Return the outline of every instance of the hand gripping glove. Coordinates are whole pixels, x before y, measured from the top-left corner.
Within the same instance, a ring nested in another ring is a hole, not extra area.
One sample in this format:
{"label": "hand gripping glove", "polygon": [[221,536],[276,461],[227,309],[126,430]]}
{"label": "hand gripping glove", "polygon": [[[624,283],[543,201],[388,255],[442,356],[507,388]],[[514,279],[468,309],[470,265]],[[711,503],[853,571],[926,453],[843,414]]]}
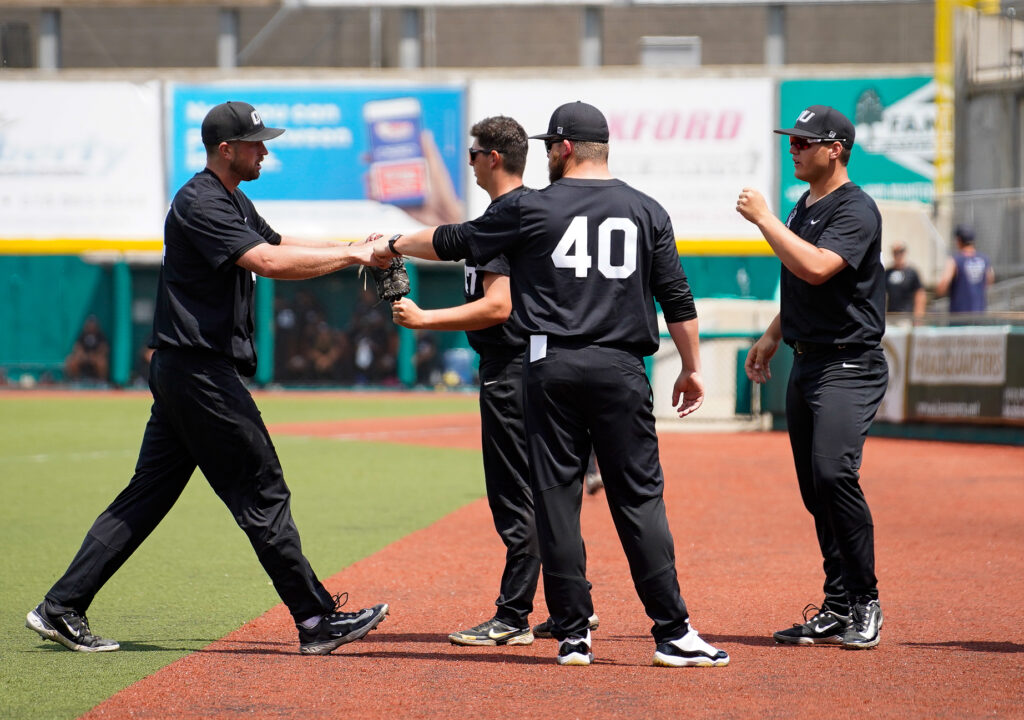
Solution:
{"label": "hand gripping glove", "polygon": [[407,295],[410,291],[410,283],[408,274],[406,270],[404,260],[400,255],[393,258],[387,268],[382,268],[371,267],[370,270],[375,281],[378,298],[388,302],[393,302]]}

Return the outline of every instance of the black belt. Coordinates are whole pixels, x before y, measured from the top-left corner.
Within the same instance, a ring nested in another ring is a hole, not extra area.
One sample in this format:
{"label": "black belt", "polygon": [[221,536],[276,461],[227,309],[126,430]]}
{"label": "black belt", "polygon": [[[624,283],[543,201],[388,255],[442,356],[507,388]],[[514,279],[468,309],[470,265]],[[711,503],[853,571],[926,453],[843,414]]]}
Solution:
{"label": "black belt", "polygon": [[833,352],[850,348],[868,349],[867,345],[841,344],[834,344],[814,343],[799,341],[794,341],[792,346],[796,354],[801,355],[813,352]]}

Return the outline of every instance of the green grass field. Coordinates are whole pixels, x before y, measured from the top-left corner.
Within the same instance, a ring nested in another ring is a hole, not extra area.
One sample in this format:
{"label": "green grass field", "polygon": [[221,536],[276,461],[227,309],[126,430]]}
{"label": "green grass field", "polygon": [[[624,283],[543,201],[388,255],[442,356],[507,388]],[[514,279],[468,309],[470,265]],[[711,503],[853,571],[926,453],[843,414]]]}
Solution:
{"label": "green grass field", "polygon": [[[239,627],[280,602],[244,536],[198,471],[173,511],[99,594],[88,615],[95,632],[119,640],[125,653],[76,654],[41,639],[24,627],[24,617],[65,569],[94,519],[131,478],[150,403],[149,395],[139,393],[54,396],[26,394],[0,395],[0,699],[0,718],[75,718],[122,688]],[[293,511],[307,556],[318,575],[326,577],[484,494],[479,452],[408,447],[397,453],[387,444],[278,436],[274,438],[293,497]],[[450,394],[411,403],[404,397],[282,393],[262,395],[257,399],[267,423],[471,412],[477,408],[475,395]],[[359,596],[359,588],[350,588],[355,606],[378,600]]]}

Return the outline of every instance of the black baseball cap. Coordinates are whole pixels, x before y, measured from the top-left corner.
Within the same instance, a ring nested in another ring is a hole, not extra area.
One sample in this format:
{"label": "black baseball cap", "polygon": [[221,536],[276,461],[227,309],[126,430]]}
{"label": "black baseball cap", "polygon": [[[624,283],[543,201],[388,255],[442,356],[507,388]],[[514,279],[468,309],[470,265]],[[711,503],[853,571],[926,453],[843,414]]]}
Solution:
{"label": "black baseball cap", "polygon": [[560,105],[553,113],[550,119],[547,133],[531,136],[530,139],[553,140],[558,138],[588,142],[608,143],[609,139],[609,130],[605,116],[595,107],[581,101],[577,101]]}
{"label": "black baseball cap", "polygon": [[852,148],[854,144],[855,128],[848,118],[832,107],[821,105],[814,105],[807,108],[800,113],[793,128],[783,129],[776,129],[774,133],[811,139],[834,140],[841,142],[846,149]]}
{"label": "black baseball cap", "polygon": [[975,237],[974,229],[970,226],[961,224],[962,225],[957,225],[954,231],[955,236],[959,237],[964,244],[973,244]]}
{"label": "black baseball cap", "polygon": [[236,101],[229,101],[213,107],[204,118],[201,132],[204,145],[218,145],[222,142],[247,141],[255,142],[273,139],[284,133],[284,129],[267,127],[254,107],[248,103]]}

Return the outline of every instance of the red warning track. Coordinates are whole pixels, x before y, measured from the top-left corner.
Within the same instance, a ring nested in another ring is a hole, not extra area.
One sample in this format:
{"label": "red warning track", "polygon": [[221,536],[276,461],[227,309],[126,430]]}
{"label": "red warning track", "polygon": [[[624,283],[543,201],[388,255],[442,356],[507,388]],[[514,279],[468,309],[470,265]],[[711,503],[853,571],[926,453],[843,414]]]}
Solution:
{"label": "red warning track", "polygon": [[[484,501],[477,501],[329,578],[329,590],[347,590],[355,607],[387,600],[393,615],[366,638],[325,657],[298,656],[295,630],[283,605],[122,692],[88,713],[89,718],[560,718],[967,717],[1024,715],[1024,625],[1019,621],[1024,582],[1024,449],[870,438],[862,480],[875,514],[878,573],[886,622],[880,647],[855,653],[834,647],[780,647],[769,634],[799,619],[804,604],[821,600],[820,564],[811,520],[800,504],[785,434],[663,434],[662,457],[667,479],[666,500],[675,537],[681,585],[695,625],[707,639],[731,653],[731,666],[712,669],[669,669],[650,667],[653,645],[602,495],[584,498],[584,528],[600,628],[594,635],[595,666],[567,669],[554,664],[555,641],[539,640],[527,648],[465,648],[448,645],[446,634],[489,618],[504,554]],[[402,437],[397,420],[306,427],[320,435],[369,439],[381,431]],[[430,420],[436,443],[471,447],[479,430],[453,416]],[[275,433],[302,431],[299,425],[273,427]],[[533,621],[546,617],[541,596]]]}

